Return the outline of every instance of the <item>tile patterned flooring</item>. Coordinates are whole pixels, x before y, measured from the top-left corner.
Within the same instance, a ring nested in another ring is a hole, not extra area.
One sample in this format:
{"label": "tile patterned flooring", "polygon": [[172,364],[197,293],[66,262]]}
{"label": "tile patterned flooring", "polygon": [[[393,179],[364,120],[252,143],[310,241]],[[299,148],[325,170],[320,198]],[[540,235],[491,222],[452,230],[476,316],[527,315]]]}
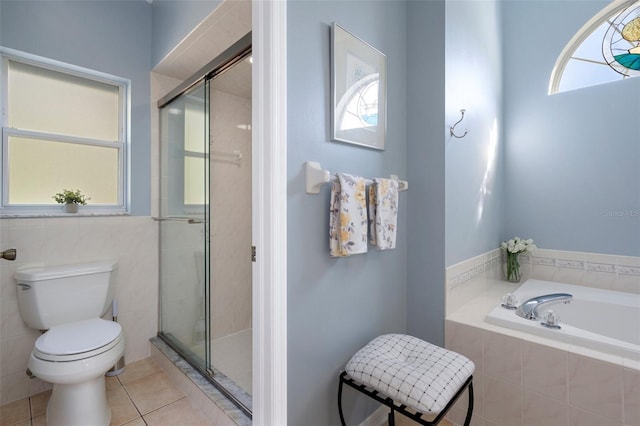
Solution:
{"label": "tile patterned flooring", "polygon": [[[176,426],[204,426],[212,424],[203,413],[192,405],[187,396],[172,384],[169,378],[153,359],[148,358],[127,365],[124,372],[118,376],[106,378],[107,399],[112,410],[111,426]],[[10,403],[0,407],[0,426],[46,426],[45,415],[46,407],[51,391],[47,391],[36,395]],[[396,426],[417,426],[415,422],[397,413],[396,418]],[[447,426],[454,424],[444,420],[440,425]]]}
{"label": "tile patterned flooring", "polygon": [[[173,385],[168,377],[152,358],[148,358],[127,365],[124,372],[116,377],[106,377],[106,385],[108,402],[112,410],[111,426],[173,426],[177,425],[204,426],[212,424],[200,410],[192,406],[187,396]],[[52,391],[47,391],[0,407],[0,426],[44,426],[46,406]]]}

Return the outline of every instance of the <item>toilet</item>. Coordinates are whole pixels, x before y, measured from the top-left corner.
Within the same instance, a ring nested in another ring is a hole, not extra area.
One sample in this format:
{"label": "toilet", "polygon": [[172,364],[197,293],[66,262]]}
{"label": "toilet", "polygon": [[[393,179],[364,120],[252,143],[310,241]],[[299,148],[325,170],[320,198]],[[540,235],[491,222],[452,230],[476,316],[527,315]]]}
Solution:
{"label": "toilet", "polygon": [[116,262],[107,261],[81,264],[18,269],[15,274],[19,308],[23,321],[31,328],[45,331],[36,341],[27,366],[32,374],[42,380],[53,384],[53,390],[47,407],[46,420],[48,426],[108,426],[111,419],[111,411],[107,403],[104,374],[119,361],[124,352],[124,338],[121,327],[118,323],[100,318],[108,311],[113,299]]}

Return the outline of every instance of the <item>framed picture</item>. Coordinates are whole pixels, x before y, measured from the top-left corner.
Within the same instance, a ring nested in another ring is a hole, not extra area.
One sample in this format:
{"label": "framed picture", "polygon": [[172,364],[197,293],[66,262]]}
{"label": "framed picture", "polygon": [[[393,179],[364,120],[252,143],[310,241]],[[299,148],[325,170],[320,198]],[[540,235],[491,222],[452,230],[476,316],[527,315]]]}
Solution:
{"label": "framed picture", "polygon": [[332,68],[331,72],[332,90],[332,110],[331,114],[332,140],[349,143],[382,150],[385,148],[386,126],[386,56],[335,23],[332,26]]}

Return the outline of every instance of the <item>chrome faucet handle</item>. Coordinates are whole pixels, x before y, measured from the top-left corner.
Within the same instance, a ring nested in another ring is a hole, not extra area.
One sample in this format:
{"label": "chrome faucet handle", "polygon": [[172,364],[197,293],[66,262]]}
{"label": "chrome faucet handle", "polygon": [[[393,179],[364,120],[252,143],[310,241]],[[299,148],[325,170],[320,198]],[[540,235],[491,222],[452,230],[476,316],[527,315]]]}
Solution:
{"label": "chrome faucet handle", "polygon": [[517,309],[518,305],[518,301],[517,297],[513,294],[511,293],[507,293],[507,294],[503,296],[501,306],[506,309],[513,310]]}
{"label": "chrome faucet handle", "polygon": [[13,261],[16,259],[17,254],[17,250],[15,249],[8,249],[8,250],[0,252],[0,259],[4,259],[8,260]]}
{"label": "chrome faucet handle", "polygon": [[560,319],[556,312],[552,310],[548,310],[542,313],[542,318],[541,325],[548,328],[552,329],[556,329],[556,330],[561,328],[560,324],[559,326]]}

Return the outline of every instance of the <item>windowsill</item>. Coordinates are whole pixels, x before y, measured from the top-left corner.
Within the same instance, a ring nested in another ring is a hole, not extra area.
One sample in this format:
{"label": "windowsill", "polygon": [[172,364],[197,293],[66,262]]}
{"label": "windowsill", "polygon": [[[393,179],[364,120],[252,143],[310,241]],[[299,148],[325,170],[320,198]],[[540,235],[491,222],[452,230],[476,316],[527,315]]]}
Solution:
{"label": "windowsill", "polygon": [[130,216],[130,212],[99,212],[83,212],[75,213],[53,212],[31,213],[0,213],[0,219],[44,218],[66,218],[89,217],[121,216]]}

